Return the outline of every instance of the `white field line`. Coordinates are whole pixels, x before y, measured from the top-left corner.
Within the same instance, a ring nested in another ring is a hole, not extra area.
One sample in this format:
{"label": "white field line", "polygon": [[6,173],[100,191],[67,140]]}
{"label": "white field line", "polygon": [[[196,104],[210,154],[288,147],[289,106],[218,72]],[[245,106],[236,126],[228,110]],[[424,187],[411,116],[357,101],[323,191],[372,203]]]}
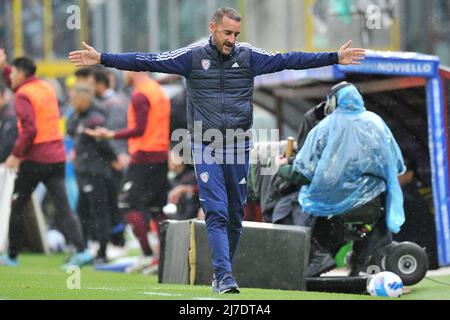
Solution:
{"label": "white field line", "polygon": [[142,294],[151,296],[155,296],[172,297],[179,297],[183,295],[181,294],[173,294],[169,293],[155,292],[143,292]]}
{"label": "white field line", "polygon": [[105,291],[118,292],[125,292],[129,290],[130,289],[124,288],[117,288],[99,287],[87,287],[82,289],[91,290]]}

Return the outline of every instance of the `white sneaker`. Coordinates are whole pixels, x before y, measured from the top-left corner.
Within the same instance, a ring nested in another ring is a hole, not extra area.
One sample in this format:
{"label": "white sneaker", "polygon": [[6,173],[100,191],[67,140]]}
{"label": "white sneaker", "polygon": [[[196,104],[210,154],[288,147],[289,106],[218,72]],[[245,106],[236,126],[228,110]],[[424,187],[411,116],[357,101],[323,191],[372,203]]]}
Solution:
{"label": "white sneaker", "polygon": [[147,276],[150,275],[158,274],[159,264],[159,259],[154,258],[151,264],[146,268],[142,271],[142,274]]}
{"label": "white sneaker", "polygon": [[151,266],[152,263],[154,259],[151,255],[151,257],[142,257],[135,263],[129,267],[124,271],[127,273],[138,273],[143,272],[143,270]]}
{"label": "white sneaker", "polygon": [[117,247],[112,245],[108,245],[107,252],[107,256],[112,260],[118,259],[120,258],[124,258],[128,256],[128,249],[125,247]]}

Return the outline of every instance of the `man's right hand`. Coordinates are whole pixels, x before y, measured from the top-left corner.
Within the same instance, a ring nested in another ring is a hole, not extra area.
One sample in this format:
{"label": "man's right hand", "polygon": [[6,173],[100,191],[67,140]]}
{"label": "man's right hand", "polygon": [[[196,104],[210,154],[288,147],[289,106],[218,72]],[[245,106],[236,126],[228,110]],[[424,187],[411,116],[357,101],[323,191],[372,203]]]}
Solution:
{"label": "man's right hand", "polygon": [[118,156],[118,160],[121,165],[123,168],[127,168],[130,164],[131,160],[131,158],[128,154],[120,153]]}
{"label": "man's right hand", "polygon": [[89,66],[96,65],[101,63],[101,54],[97,52],[94,48],[89,46],[86,42],[83,41],[83,44],[84,50],[74,51],[69,53],[69,59],[71,63],[78,67],[84,67]]}
{"label": "man's right hand", "polygon": [[6,49],[0,48],[0,71],[2,71],[7,65],[7,56],[5,50]]}
{"label": "man's right hand", "polygon": [[275,164],[276,168],[278,168],[283,165],[288,165],[289,163],[289,159],[282,155],[280,155],[275,158]]}
{"label": "man's right hand", "polygon": [[109,140],[114,139],[115,132],[111,130],[105,128],[101,128],[93,129],[86,128],[83,133],[93,138],[103,140]]}
{"label": "man's right hand", "polygon": [[10,155],[7,159],[5,163],[3,164],[5,168],[16,172],[18,171],[20,166],[21,160],[13,155]]}
{"label": "man's right hand", "polygon": [[183,196],[184,195],[187,193],[193,193],[193,187],[189,185],[179,185],[169,192],[168,197],[168,202],[173,204],[178,205],[178,204]]}

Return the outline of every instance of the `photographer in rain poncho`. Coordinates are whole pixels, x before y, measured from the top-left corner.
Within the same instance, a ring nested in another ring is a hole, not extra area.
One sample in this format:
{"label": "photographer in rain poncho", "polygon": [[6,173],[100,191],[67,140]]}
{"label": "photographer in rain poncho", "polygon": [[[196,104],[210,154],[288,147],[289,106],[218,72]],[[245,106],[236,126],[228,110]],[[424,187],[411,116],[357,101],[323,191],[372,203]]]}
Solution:
{"label": "photographer in rain poncho", "polygon": [[[337,235],[337,229],[343,225],[336,222],[335,216],[345,222],[358,221],[358,215],[373,215],[376,219],[372,230],[364,240],[355,242],[350,263],[352,270],[350,275],[358,275],[374,251],[392,241],[391,233],[398,233],[405,220],[403,206],[403,194],[397,177],[406,171],[401,152],[390,130],[382,119],[375,114],[366,110],[362,96],[353,84],[342,83],[333,88],[327,99],[327,108],[334,112],[318,124],[309,134],[302,148],[297,155],[292,165],[288,165],[289,160],[285,158],[279,160],[281,165],[279,173],[283,178],[301,187],[299,195],[299,203],[305,213],[317,218],[313,228],[312,250],[321,245],[330,251],[337,250],[338,246],[346,242]],[[314,275],[309,271],[310,276],[318,276],[329,269],[318,268]]]}

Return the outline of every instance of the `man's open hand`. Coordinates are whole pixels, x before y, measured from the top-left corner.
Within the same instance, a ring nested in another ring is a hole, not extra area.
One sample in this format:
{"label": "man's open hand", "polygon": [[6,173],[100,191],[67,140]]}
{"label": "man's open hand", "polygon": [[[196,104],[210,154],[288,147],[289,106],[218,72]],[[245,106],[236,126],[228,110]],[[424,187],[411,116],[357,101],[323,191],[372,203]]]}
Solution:
{"label": "man's open hand", "polygon": [[366,54],[364,49],[358,48],[350,48],[352,42],[351,40],[341,47],[338,53],[339,57],[339,64],[344,65],[360,65],[362,60],[364,60]]}
{"label": "man's open hand", "polygon": [[83,67],[95,65],[100,64],[101,60],[101,54],[97,52],[94,48],[89,46],[86,42],[83,41],[83,44],[84,50],[74,51],[69,53],[69,59],[71,63],[78,67]]}
{"label": "man's open hand", "polygon": [[84,134],[85,134],[93,138],[103,140],[109,140],[114,138],[115,132],[111,130],[104,128],[96,128],[95,130],[87,128],[84,130]]}

